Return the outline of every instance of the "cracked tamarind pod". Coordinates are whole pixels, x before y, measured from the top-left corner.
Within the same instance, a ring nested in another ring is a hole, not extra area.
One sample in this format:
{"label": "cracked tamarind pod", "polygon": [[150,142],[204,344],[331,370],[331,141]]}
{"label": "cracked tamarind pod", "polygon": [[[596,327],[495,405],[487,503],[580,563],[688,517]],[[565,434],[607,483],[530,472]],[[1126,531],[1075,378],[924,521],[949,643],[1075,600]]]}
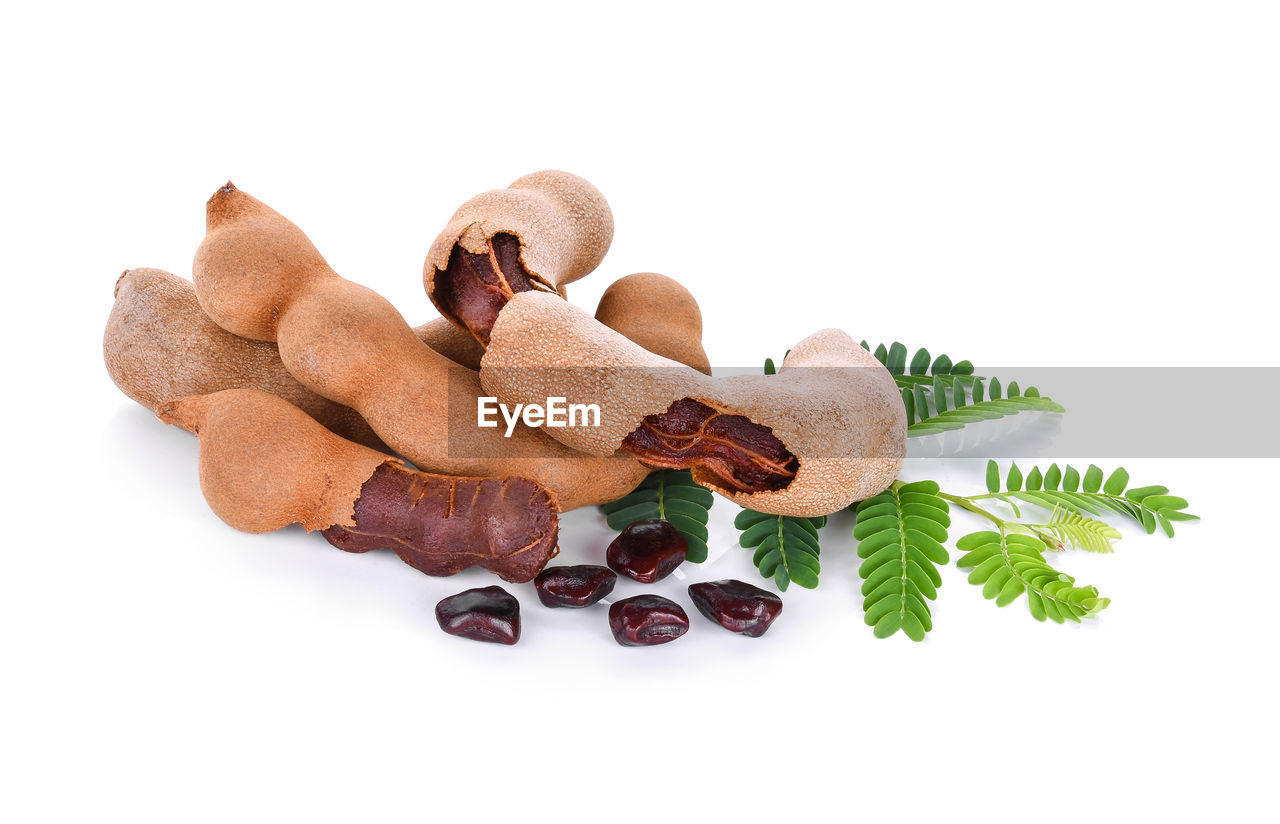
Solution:
{"label": "cracked tamarind pod", "polygon": [[424,266],[424,283],[428,296],[444,316],[472,334],[481,344],[488,345],[489,331],[499,311],[514,294],[530,291],[563,293],[563,286],[586,275],[597,267],[613,241],[613,217],[607,201],[595,187],[580,177],[561,171],[540,171],[520,178],[505,189],[487,191],[463,203],[430,247]]}
{"label": "cracked tamarind pod", "polygon": [[601,411],[601,427],[564,427],[547,431],[573,448],[592,454],[610,454],[622,449],[650,468],[691,468],[694,480],[751,509],[779,515],[807,517],[825,515],[883,491],[895,478],[905,455],[906,415],[893,377],[875,358],[840,330],[824,329],[795,345],[776,376],[750,375],[713,378],[644,349],[565,301],[541,292],[515,294],[497,317],[482,364],[481,379],[484,389],[510,405],[553,395],[566,397],[568,403],[596,403]]}
{"label": "cracked tamarind pod", "polygon": [[547,436],[546,431],[520,426],[507,438],[502,427],[478,428],[475,399],[483,394],[476,373],[459,368],[423,343],[389,302],[370,289],[338,276],[298,227],[264,204],[227,183],[207,203],[207,233],[192,264],[198,302],[215,323],[237,335],[276,343],[287,370],[310,390],[359,412],[386,444],[424,471],[458,475],[519,476],[538,482],[554,493],[564,511],[614,500],[635,488],[647,470],[625,454],[581,454]]}
{"label": "cracked tamarind pod", "polygon": [[200,487],[214,513],[233,528],[252,533],[269,532],[296,523],[308,531],[320,531],[333,546],[355,553],[390,547],[405,562],[428,575],[448,575],[478,565],[513,583],[531,581],[557,551],[558,518],[555,498],[548,490],[526,479],[509,477],[468,478],[433,475],[409,469],[399,460],[336,436],[289,402],[257,389],[234,389],[159,403],[157,416],[198,436]]}
{"label": "cracked tamarind pod", "polygon": [[711,375],[711,368],[702,344],[702,316],[695,298],[686,288],[672,278],[660,274],[647,272],[629,275],[611,284],[600,298],[595,315],[597,320],[650,352],[687,365],[707,375]]}
{"label": "cracked tamarind pod", "polygon": [[236,336],[214,323],[199,306],[192,282],[160,269],[140,268],[124,271],[115,285],[115,300],[106,325],[103,344],[104,358],[110,377],[127,396],[154,412],[163,400],[238,388],[258,389],[285,399],[338,435],[371,448],[387,448],[357,412],[314,393],[297,381],[284,367],[275,344]]}

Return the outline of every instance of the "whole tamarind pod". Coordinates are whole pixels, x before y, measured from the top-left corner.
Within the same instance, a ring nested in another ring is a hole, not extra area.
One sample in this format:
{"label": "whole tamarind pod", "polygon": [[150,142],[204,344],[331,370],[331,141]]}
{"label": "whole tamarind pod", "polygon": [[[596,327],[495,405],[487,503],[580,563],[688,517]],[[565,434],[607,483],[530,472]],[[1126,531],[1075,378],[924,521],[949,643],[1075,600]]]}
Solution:
{"label": "whole tamarind pod", "polygon": [[297,381],[282,364],[275,344],[236,336],[217,325],[201,309],[191,282],[163,270],[142,268],[125,271],[115,285],[115,300],[106,325],[103,345],[104,359],[111,378],[128,397],[154,412],[163,400],[238,388],[258,389],[283,398],[332,431],[348,439],[376,449],[387,448],[360,415],[353,410],[314,393]]}
{"label": "whole tamarind pod", "polygon": [[207,233],[192,265],[199,304],[216,323],[237,335],[276,342],[287,370],[312,391],[358,411],[386,444],[424,471],[458,475],[521,476],[552,490],[564,510],[615,500],[634,488],[647,472],[628,455],[583,455],[530,427],[516,427],[509,438],[502,427],[478,427],[476,399],[483,394],[476,373],[457,367],[423,343],[389,302],[368,288],[339,277],[299,228],[269,207],[227,183],[207,203]]}
{"label": "whole tamarind pod", "polygon": [[613,236],[613,215],[603,195],[585,179],[561,171],[541,171],[519,178],[506,189],[487,191],[463,203],[430,247],[424,266],[424,283],[428,296],[444,316],[468,331],[482,344],[487,344],[489,331],[500,309],[512,295],[526,291],[556,292],[595,269],[606,254]]}
{"label": "whole tamarind pod", "polygon": [[682,363],[708,375],[712,373],[709,360],[702,346],[702,316],[695,298],[686,288],[672,278],[659,274],[646,272],[629,275],[611,284],[600,298],[595,315],[596,320],[654,354]]}
{"label": "whole tamarind pod", "polygon": [[227,524],[246,532],[263,533],[296,523],[308,531],[319,530],[332,545],[354,553],[389,547],[408,564],[429,575],[448,575],[478,565],[512,582],[530,581],[556,552],[558,524],[556,499],[549,491],[526,479],[509,477],[465,478],[433,475],[408,469],[401,461],[334,435],[294,405],[272,394],[252,389],[236,389],[161,402],[156,416],[197,435],[200,441],[199,470],[201,488],[212,510]]}
{"label": "whole tamarind pod", "polygon": [[498,316],[482,363],[481,380],[485,390],[509,405],[554,395],[566,397],[568,403],[597,403],[602,426],[549,429],[548,433],[582,452],[607,455],[623,449],[651,468],[691,468],[694,480],[753,510],[781,515],[810,517],[827,514],[883,491],[895,478],[905,455],[906,414],[893,376],[865,350],[839,329],[821,330],[793,347],[778,374],[712,377],[649,352],[563,300],[543,293],[528,292],[515,295]]}

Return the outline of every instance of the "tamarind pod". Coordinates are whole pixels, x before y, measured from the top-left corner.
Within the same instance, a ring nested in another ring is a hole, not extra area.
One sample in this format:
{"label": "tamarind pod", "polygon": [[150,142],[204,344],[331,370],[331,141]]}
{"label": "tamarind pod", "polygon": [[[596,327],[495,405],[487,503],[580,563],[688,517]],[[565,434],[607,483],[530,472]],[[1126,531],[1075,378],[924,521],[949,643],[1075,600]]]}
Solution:
{"label": "tamarind pod", "polygon": [[154,412],[163,400],[237,388],[256,388],[287,400],[337,434],[374,449],[387,449],[358,412],[314,393],[297,381],[284,367],[275,344],[236,336],[217,325],[201,309],[191,282],[160,269],[140,268],[125,271],[115,283],[115,300],[106,325],[103,344],[104,359],[111,379],[128,397]]}
{"label": "tamarind pod", "polygon": [[525,403],[550,395],[566,397],[568,403],[598,403],[602,426],[550,429],[546,431],[576,449],[591,454],[610,454],[622,449],[650,467],[691,468],[694,480],[748,508],[773,514],[810,517],[824,515],[881,492],[895,479],[905,454],[906,415],[892,375],[844,332],[827,328],[796,344],[776,376],[750,375],[714,378],[648,351],[564,301],[540,292],[517,293],[499,315],[481,366],[483,388],[506,404]]}
{"label": "tamarind pod", "polygon": [[444,316],[471,333],[482,344],[487,344],[489,330],[501,307],[514,294],[527,290],[553,292],[595,270],[606,253],[613,237],[613,217],[607,201],[595,187],[580,177],[560,171],[541,171],[520,178],[505,189],[485,192],[462,204],[429,249],[424,266],[424,283],[428,296]]}
{"label": "tamarind pod", "polygon": [[[211,321],[198,303],[193,282],[157,268],[136,268],[122,273],[115,285],[115,300],[107,322],[103,342],[104,360],[112,380],[130,398],[154,412],[162,399],[205,394],[231,388],[256,388],[284,398],[339,435],[378,450],[388,449],[357,412],[310,391],[293,377],[281,362],[276,344],[235,336]],[[459,364],[478,370],[483,350],[473,337],[441,317],[414,328],[414,333],[429,346]],[[658,301],[641,300],[622,322],[642,334],[648,323],[662,323],[667,308]]]}
{"label": "tamarind pod", "polygon": [[355,552],[388,547],[410,565],[429,575],[450,575],[472,566],[481,566],[512,582],[530,581],[556,552],[558,524],[555,496],[533,482],[520,478],[460,478],[427,474],[407,468],[401,461],[336,436],[295,406],[274,395],[254,389],[234,389],[203,395],[159,403],[157,417],[198,435],[200,487],[213,511],[230,526],[251,533],[269,532],[297,522],[308,531],[323,530],[324,537],[336,547]]}
{"label": "tamarind pod", "polygon": [[413,328],[414,334],[431,349],[458,364],[474,371],[478,370],[484,349],[474,337],[442,316]]}
{"label": "tamarind pod", "polygon": [[478,428],[475,399],[483,394],[477,373],[459,367],[424,344],[390,303],[373,291],[337,275],[302,231],[275,211],[227,183],[207,203],[207,233],[192,264],[197,297],[212,320],[236,335],[277,342],[282,360],[291,374],[312,391],[357,410],[391,448],[424,471],[454,475],[521,476],[552,490],[564,510],[611,501],[629,492],[645,477],[645,469],[625,454],[585,456],[548,437],[544,431],[521,426],[508,438],[503,427]]}
{"label": "tamarind pod", "polygon": [[644,272],[626,276],[612,283],[600,298],[595,315],[596,320],[651,352],[689,366],[708,375],[712,374],[710,364],[702,345],[702,316],[695,298],[686,288],[672,278],[656,273]]}

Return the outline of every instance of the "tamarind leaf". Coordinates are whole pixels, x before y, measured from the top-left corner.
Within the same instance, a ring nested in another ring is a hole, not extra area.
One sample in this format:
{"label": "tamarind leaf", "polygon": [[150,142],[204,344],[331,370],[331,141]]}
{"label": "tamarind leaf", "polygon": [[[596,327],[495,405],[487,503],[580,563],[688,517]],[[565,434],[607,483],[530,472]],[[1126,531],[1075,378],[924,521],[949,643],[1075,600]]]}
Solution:
{"label": "tamarind leaf", "polygon": [[741,531],[738,543],[745,548],[755,548],[753,563],[764,578],[772,578],[780,591],[786,591],[791,583],[810,589],[818,587],[821,569],[819,531],[826,523],[826,517],[805,518],[772,515],[743,508],[735,518],[734,526]]}
{"label": "tamarind leaf", "polygon": [[[959,429],[969,424],[1006,417],[1024,411],[1063,412],[1064,408],[1031,386],[1023,392],[1015,381],[1002,393],[1002,384],[998,379],[975,376],[973,364],[967,360],[955,363],[944,353],[931,360],[928,349],[920,348],[908,359],[908,348],[898,341],[888,345],[878,344],[872,355],[885,366],[900,387],[908,422],[908,437],[918,437]],[[873,351],[865,339],[860,345],[867,351]],[[765,374],[770,374],[768,361]]]}
{"label": "tamarind leaf", "polygon": [[642,483],[624,497],[602,506],[609,527],[620,531],[641,520],[665,519],[686,539],[688,547],[686,560],[696,563],[706,562],[709,553],[707,524],[714,497],[711,492],[693,481],[689,470],[656,470],[648,475]]}
{"label": "tamarind leaf", "polygon": [[1109,605],[1110,600],[1100,596],[1095,586],[1077,587],[1073,578],[1052,568],[1043,557],[1044,543],[1036,538],[1019,533],[1010,533],[1002,527],[998,531],[983,531],[965,535],[956,542],[956,549],[964,554],[956,561],[958,568],[970,570],[969,583],[983,587],[983,596],[1004,607],[1025,593],[1030,614],[1037,621],[1051,620],[1060,624],[1068,620],[1078,623],[1083,619],[1094,616]]}
{"label": "tamarind leaf", "polygon": [[933,480],[906,484],[897,482],[884,492],[855,505],[854,538],[858,541],[857,552],[863,562],[859,569],[862,585],[864,620],[877,638],[886,638],[900,631],[914,641],[922,641],[933,626],[927,602],[936,599],[942,580],[936,566],[948,562],[948,551],[943,547],[950,524],[949,504],[938,495],[939,487]]}
{"label": "tamarind leaf", "polygon": [[[1104,480],[1104,470],[1091,464],[1083,475],[1072,465],[1059,468],[1055,463],[1042,471],[1037,466],[1028,471],[1026,484],[1016,463],[1011,463],[1005,474],[1005,492],[1001,493],[1001,469],[995,460],[988,462],[986,476],[988,492],[1014,506],[1014,500],[1032,504],[1053,513],[1048,527],[1064,544],[1092,551],[1110,551],[1112,542],[1121,536],[1098,518],[1118,515],[1138,523],[1149,535],[1159,529],[1171,538],[1174,533],[1173,523],[1199,520],[1198,516],[1185,511],[1190,505],[1185,498],[1170,494],[1167,486],[1155,485],[1126,488],[1131,476],[1124,467],[1118,467]],[[1033,476],[1044,478],[1038,489],[1033,489],[1030,480]],[[1067,512],[1078,517],[1069,519]]]}

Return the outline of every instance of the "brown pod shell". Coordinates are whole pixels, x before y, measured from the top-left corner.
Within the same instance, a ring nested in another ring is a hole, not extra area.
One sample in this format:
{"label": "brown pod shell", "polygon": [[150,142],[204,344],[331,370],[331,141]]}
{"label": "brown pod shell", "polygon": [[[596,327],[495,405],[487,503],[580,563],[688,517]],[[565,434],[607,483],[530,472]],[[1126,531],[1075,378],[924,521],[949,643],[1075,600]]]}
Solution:
{"label": "brown pod shell", "polygon": [[626,276],[611,284],[600,299],[595,315],[596,320],[651,352],[689,366],[708,375],[712,374],[710,364],[702,344],[702,316],[695,298],[686,288],[672,278],[657,273],[645,272]]}
{"label": "brown pod shell", "polygon": [[906,417],[893,376],[873,356],[840,330],[824,329],[795,345],[776,376],[754,375],[713,378],[644,349],[561,299],[538,292],[517,294],[500,313],[482,363],[481,378],[483,389],[508,404],[525,403],[550,396],[564,396],[568,403],[596,403],[601,409],[601,426],[548,429],[549,434],[588,454],[613,454],[647,416],[664,414],[680,399],[690,398],[764,427],[798,460],[798,469],[783,489],[745,493],[725,488],[714,475],[695,465],[694,480],[755,511],[807,518],[828,514],[884,490],[896,477],[905,454]]}
{"label": "brown pod shell", "polygon": [[200,437],[199,475],[202,490],[213,512],[234,528],[251,533],[269,532],[296,523],[311,532],[335,525],[354,526],[354,506],[363,486],[384,463],[400,464],[399,460],[346,440],[329,432],[295,406],[275,396],[257,390],[236,389],[166,401],[159,405],[156,416],[166,423],[178,426]]}
{"label": "brown pod shell", "polygon": [[337,434],[361,444],[379,449],[387,448],[357,412],[310,391],[286,370],[275,343],[247,339],[228,332],[212,321],[198,303],[192,282],[160,269],[140,268],[125,271],[115,285],[115,301],[107,321],[103,345],[104,359],[111,378],[128,397],[154,412],[163,400],[238,388],[258,389],[283,398]]}
{"label": "brown pod shell", "polygon": [[212,510],[230,526],[252,533],[268,532],[296,523],[309,531],[322,530],[329,543],[353,553],[390,547],[407,563],[430,575],[448,575],[472,566],[484,567],[511,581],[530,581],[556,552],[558,509],[554,496],[544,488],[521,478],[455,478],[414,471],[396,459],[338,437],[288,402],[259,390],[237,389],[162,402],[156,415],[197,435],[200,440],[199,475],[202,490]]}
{"label": "brown pod shell", "polygon": [[196,289],[201,305],[215,322],[238,335],[277,341],[285,368],[309,389],[359,412],[388,446],[424,471],[455,475],[525,477],[553,491],[565,510],[612,501],[632,490],[645,477],[646,469],[626,454],[585,456],[548,437],[545,432],[520,425],[508,439],[502,427],[477,427],[475,399],[483,394],[476,373],[459,367],[424,344],[390,303],[370,289],[339,277],[298,227],[258,200],[227,184],[216,192],[207,205],[207,234],[192,265]]}
{"label": "brown pod shell", "polygon": [[484,350],[480,343],[471,335],[444,317],[438,317],[428,322],[413,328],[415,335],[431,349],[458,364],[474,371],[478,370]]}
{"label": "brown pod shell", "polygon": [[507,188],[484,192],[461,205],[429,249],[424,268],[424,287],[434,303],[436,273],[446,269],[455,244],[473,254],[485,254],[493,237],[499,234],[514,234],[521,242],[520,260],[530,278],[555,291],[593,271],[604,257],[611,243],[614,229],[612,212],[603,194],[585,179],[569,173],[551,170],[536,172],[519,178]]}

